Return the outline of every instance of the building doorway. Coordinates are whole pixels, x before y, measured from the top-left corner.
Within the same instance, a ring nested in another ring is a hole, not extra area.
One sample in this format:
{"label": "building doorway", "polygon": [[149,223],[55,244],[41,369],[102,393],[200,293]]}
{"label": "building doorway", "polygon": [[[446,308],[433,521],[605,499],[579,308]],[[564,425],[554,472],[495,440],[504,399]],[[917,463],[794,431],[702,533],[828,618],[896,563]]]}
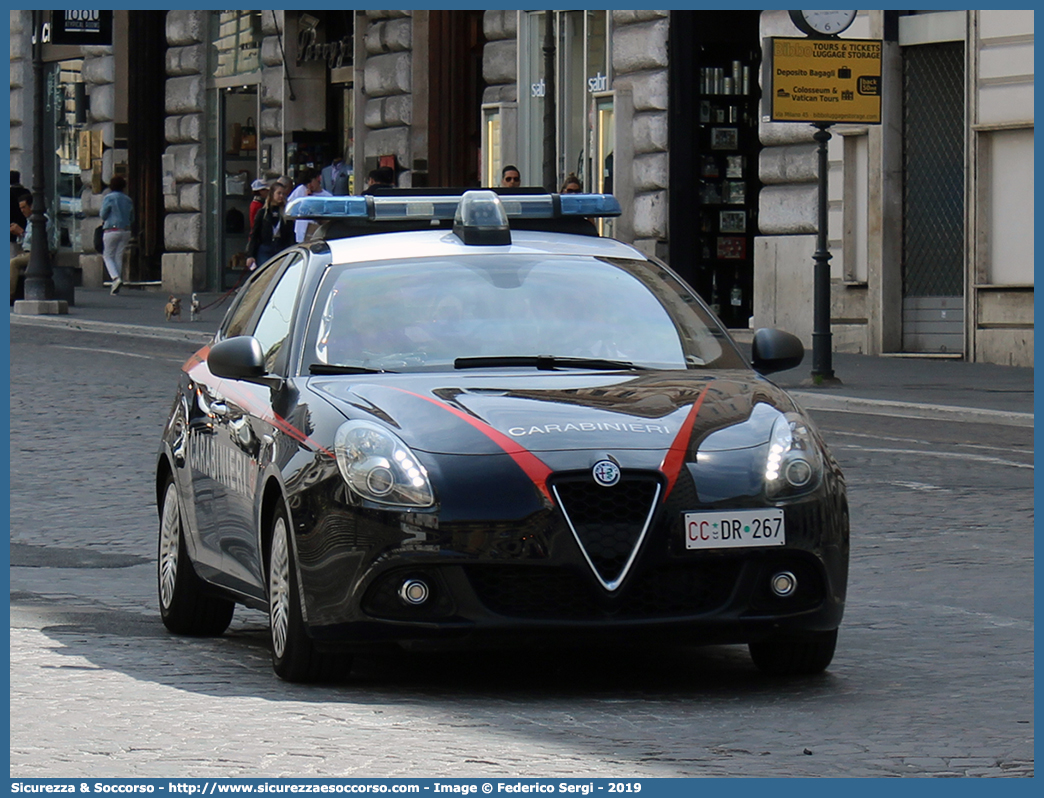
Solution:
{"label": "building doorway", "polygon": [[481,186],[480,167],[481,133],[480,112],[485,84],[482,77],[482,56],[485,39],[483,31],[483,10],[433,10],[428,13],[429,41],[428,157],[425,162],[413,164],[413,185],[475,187]]}
{"label": "building doorway", "polygon": [[164,248],[164,199],[162,191],[162,159],[166,145],[165,127],[166,69],[166,11],[128,11],[128,36],[133,45],[132,67],[128,71],[128,106],[131,116],[124,131],[117,125],[116,139],[126,138],[128,155],[128,192],[135,202],[136,218],[136,257],[131,264],[131,279],[142,281],[159,281],[161,277]]}
{"label": "building doorway", "polygon": [[218,233],[219,289],[226,290],[240,284],[246,275],[246,259],[250,230],[249,209],[252,198],[251,184],[259,175],[257,164],[258,139],[256,121],[260,115],[258,88],[256,84],[224,88],[218,92],[218,120],[220,164],[217,221],[220,226]]}
{"label": "building doorway", "polygon": [[964,166],[965,59],[963,42],[946,42],[903,47],[903,230],[902,253],[903,289],[902,339],[903,351],[962,355],[964,348],[965,183]]}

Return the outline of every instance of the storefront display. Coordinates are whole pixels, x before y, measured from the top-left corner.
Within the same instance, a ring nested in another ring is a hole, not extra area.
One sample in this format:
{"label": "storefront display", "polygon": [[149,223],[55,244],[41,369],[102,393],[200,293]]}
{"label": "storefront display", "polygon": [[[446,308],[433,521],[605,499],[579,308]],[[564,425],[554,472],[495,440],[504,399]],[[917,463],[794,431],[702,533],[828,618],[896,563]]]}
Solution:
{"label": "storefront display", "polygon": [[[609,11],[554,11],[555,48],[556,170],[559,180],[574,172],[588,191],[602,190],[612,164],[611,122],[612,118],[611,63],[608,45]],[[545,11],[523,12],[524,24],[520,31],[520,49],[523,55],[520,61],[519,122],[520,135],[518,161],[524,185],[539,185],[542,181],[544,126],[544,105],[546,93],[544,54]],[[488,176],[497,173],[497,167],[487,169]]]}
{"label": "storefront display", "polygon": [[752,311],[753,237],[756,230],[756,193],[748,184],[757,179],[751,166],[757,164],[757,88],[751,77],[757,67],[757,53],[748,52],[738,59],[735,46],[706,44],[699,47],[698,122],[694,143],[699,149],[700,256],[699,268],[703,283],[710,286],[708,301],[729,327],[746,327]]}
{"label": "storefront display", "polygon": [[247,131],[254,131],[253,114],[257,101],[256,87],[224,93],[225,130],[228,136],[223,163],[223,194],[220,218],[223,227],[222,276],[222,287],[227,288],[239,282],[243,275],[244,256],[249,238],[249,205],[252,197],[251,184],[258,174],[256,132],[251,133],[253,140],[247,137]]}
{"label": "storefront display", "polygon": [[54,233],[59,252],[81,253],[80,221],[84,218],[81,195],[83,187],[81,170],[80,131],[85,129],[87,101],[81,72],[82,58],[51,63],[47,68],[47,89],[49,100],[44,106],[49,121],[45,128],[45,151],[54,151],[54,162],[45,165],[49,195],[46,199],[47,211],[54,221]]}

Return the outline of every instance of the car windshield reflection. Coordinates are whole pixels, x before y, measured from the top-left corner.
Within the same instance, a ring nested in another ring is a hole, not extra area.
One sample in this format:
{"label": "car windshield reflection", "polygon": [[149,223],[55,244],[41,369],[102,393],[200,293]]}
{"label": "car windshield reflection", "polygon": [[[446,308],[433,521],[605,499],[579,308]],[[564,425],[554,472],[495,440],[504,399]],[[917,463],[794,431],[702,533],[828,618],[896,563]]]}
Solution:
{"label": "car windshield reflection", "polygon": [[424,371],[490,367],[552,367],[548,359],[552,355],[560,368],[639,369],[742,368],[744,364],[714,323],[670,275],[643,261],[571,256],[503,257],[477,255],[451,260],[408,260],[330,267],[321,285],[304,350],[304,363],[313,372]]}

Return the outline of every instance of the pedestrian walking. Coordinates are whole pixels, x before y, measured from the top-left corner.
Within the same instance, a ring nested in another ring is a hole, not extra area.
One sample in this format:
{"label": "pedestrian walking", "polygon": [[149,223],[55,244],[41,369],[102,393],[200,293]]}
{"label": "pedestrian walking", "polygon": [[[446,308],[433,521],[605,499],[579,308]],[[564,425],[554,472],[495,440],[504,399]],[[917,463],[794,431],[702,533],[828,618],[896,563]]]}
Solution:
{"label": "pedestrian walking", "polygon": [[583,193],[582,183],[576,174],[571,172],[564,181],[560,189],[560,193]]}
{"label": "pedestrian walking", "polygon": [[367,180],[367,186],[363,194],[372,194],[374,189],[392,188],[395,187],[395,172],[393,168],[388,166],[382,166],[374,169],[369,172]]}
{"label": "pedestrian walking", "polygon": [[272,184],[265,204],[255,217],[247,247],[247,268],[252,270],[295,242],[294,227],[284,214],[287,192],[285,184],[280,179]]}
{"label": "pedestrian walking", "polygon": [[[304,168],[299,175],[299,184],[290,194],[287,198],[287,203],[299,198],[307,196],[333,196],[321,187],[321,172],[311,168]],[[305,219],[299,219],[294,224],[294,232],[296,241],[301,242],[305,240],[311,220]]]}
{"label": "pedestrian walking", "polygon": [[103,261],[112,281],[110,294],[118,294],[123,283],[122,276],[123,253],[131,237],[131,227],[134,217],[133,201],[125,194],[126,180],[122,175],[114,175],[109,183],[110,191],[104,197],[101,208],[101,214],[103,229]]}
{"label": "pedestrian walking", "polygon": [[253,194],[252,200],[249,207],[248,218],[248,227],[252,229],[256,214],[265,203],[268,196],[269,189],[269,185],[264,179],[257,179],[252,182],[251,187]]}
{"label": "pedestrian walking", "polygon": [[512,187],[517,188],[521,186],[521,181],[520,172],[517,166],[513,165],[505,165],[502,170],[502,174],[501,187]]}

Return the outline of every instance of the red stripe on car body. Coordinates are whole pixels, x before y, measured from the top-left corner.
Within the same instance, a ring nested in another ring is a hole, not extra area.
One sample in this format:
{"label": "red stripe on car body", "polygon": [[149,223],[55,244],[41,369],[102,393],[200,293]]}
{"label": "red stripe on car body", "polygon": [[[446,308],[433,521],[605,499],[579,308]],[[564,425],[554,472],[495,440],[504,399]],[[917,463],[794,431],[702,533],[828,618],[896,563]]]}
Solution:
{"label": "red stripe on car body", "polygon": [[400,388],[394,389],[427,401],[455,415],[465,421],[488,437],[508,454],[524,471],[551,506],[555,506],[547,485],[547,479],[553,471],[545,463],[515,441],[486,423],[442,401]]}
{"label": "red stripe on car body", "polygon": [[208,343],[189,357],[182,367],[182,371],[189,375],[200,366],[206,366],[206,359],[209,354],[210,346]]}
{"label": "red stripe on car body", "polygon": [[685,462],[695,420],[709,388],[709,384],[702,391],[692,406],[676,437],[668,450],[660,467],[667,479],[667,485],[664,494],[665,501],[670,493],[680,474],[681,469]]}

